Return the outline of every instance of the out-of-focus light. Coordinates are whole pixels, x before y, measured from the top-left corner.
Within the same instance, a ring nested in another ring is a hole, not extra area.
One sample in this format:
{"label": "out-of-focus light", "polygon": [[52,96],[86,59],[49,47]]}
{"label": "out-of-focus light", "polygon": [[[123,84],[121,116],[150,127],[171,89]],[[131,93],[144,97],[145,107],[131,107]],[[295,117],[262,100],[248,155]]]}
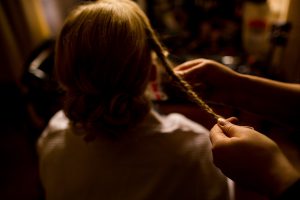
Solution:
{"label": "out-of-focus light", "polygon": [[234,57],[230,56],[223,56],[222,59],[222,63],[224,63],[226,65],[233,65],[235,61]]}

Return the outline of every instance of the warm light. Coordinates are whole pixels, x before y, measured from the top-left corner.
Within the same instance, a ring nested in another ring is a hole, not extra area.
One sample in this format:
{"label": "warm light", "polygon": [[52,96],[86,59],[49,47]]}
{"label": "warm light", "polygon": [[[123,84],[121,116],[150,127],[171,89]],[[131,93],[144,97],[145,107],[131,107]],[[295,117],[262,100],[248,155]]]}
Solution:
{"label": "warm light", "polygon": [[281,23],[282,22],[286,22],[287,20],[289,4],[290,4],[290,0],[268,0],[268,3],[272,13],[271,20],[275,22]]}
{"label": "warm light", "polygon": [[222,63],[224,63],[226,65],[230,65],[234,64],[234,57],[230,56],[225,56],[223,57],[222,58]]}

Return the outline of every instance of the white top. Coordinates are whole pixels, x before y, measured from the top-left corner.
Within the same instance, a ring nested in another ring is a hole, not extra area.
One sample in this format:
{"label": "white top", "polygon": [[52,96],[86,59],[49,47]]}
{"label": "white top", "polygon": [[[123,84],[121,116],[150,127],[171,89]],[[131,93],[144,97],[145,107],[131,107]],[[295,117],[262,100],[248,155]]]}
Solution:
{"label": "white top", "polygon": [[125,137],[118,140],[108,140],[100,137],[93,141],[89,142],[84,141],[79,129],[75,131],[69,126],[69,122],[63,112],[59,111],[50,121],[48,126],[38,140],[38,149],[40,161],[40,170],[41,180],[45,190],[47,200],[178,200],[198,200],[229,199],[229,191],[226,177],[212,163],[211,147],[208,130],[196,123],[179,114],[174,113],[167,116],[162,116],[152,110],[143,122]]}

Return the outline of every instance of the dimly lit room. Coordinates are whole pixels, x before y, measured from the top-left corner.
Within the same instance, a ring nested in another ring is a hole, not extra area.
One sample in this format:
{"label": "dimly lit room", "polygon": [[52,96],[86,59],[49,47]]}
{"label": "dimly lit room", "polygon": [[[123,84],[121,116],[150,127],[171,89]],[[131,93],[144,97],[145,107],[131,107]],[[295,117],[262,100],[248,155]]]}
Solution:
{"label": "dimly lit room", "polygon": [[183,200],[206,199],[243,200],[300,199],[300,21],[300,0],[47,0],[0,0],[0,123],[3,128],[0,137],[0,200],[48,200],[73,199],[92,200],[96,199],[119,200]]}

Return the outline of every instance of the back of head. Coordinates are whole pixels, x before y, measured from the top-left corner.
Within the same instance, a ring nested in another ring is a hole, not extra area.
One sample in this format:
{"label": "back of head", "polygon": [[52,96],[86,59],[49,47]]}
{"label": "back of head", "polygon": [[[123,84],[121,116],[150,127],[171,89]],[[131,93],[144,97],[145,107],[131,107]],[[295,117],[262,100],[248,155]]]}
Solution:
{"label": "back of head", "polygon": [[75,9],[67,18],[58,39],[56,49],[56,71],[58,79],[63,87],[66,91],[65,110],[66,115],[75,123],[80,123],[86,128],[90,130],[106,129],[109,132],[117,132],[122,129],[131,127],[144,117],[149,112],[149,103],[144,94],[152,68],[151,59],[151,50],[149,46],[148,35],[148,29],[152,30],[149,21],[138,5],[129,0],[100,0],[95,2],[82,5]]}

